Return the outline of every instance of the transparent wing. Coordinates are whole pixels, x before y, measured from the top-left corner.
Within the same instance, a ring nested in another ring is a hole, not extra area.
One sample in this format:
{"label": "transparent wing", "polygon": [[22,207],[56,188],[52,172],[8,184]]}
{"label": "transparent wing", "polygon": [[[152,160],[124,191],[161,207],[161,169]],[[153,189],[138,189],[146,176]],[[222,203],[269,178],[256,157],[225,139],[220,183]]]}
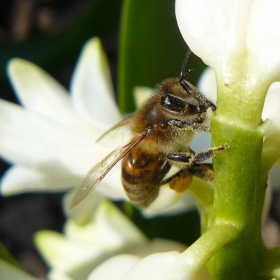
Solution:
{"label": "transparent wing", "polygon": [[127,144],[120,147],[116,149],[108,155],[100,162],[91,169],[86,176],[82,183],[77,190],[75,194],[71,203],[70,208],[71,210],[75,206],[91,193],[94,188],[98,185],[111,169],[133,148],[144,139],[148,136],[150,130],[146,130],[146,131],[139,135],[133,139]]}
{"label": "transparent wing", "polygon": [[131,123],[133,115],[129,115],[131,116],[128,116],[112,127],[100,136],[96,141],[97,142],[102,141],[100,140],[104,140],[104,138],[106,138],[112,134],[112,132],[113,132],[124,126],[129,125],[127,124]]}

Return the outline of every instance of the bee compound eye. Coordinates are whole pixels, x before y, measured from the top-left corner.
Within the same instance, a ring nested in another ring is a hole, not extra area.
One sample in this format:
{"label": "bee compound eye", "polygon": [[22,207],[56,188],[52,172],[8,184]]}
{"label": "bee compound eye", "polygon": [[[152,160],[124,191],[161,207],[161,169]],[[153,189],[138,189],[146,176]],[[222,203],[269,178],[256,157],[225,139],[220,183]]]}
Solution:
{"label": "bee compound eye", "polygon": [[181,99],[175,96],[168,94],[166,95],[164,95],[161,99],[161,104],[162,106],[170,111],[179,113],[183,112],[186,105],[186,103]]}

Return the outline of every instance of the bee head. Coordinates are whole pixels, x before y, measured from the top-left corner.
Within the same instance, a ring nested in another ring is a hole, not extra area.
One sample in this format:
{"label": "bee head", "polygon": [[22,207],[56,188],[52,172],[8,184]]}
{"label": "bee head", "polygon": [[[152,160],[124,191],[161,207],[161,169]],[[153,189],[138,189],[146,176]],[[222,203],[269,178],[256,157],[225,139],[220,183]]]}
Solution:
{"label": "bee head", "polygon": [[172,115],[179,115],[192,117],[190,116],[196,116],[200,117],[204,116],[208,108],[211,108],[213,111],[216,110],[216,106],[211,102],[193,86],[193,85],[186,81],[183,82],[188,87],[183,87],[178,79],[168,79],[163,82],[161,86],[161,94],[162,92],[161,101],[161,105],[165,111]]}

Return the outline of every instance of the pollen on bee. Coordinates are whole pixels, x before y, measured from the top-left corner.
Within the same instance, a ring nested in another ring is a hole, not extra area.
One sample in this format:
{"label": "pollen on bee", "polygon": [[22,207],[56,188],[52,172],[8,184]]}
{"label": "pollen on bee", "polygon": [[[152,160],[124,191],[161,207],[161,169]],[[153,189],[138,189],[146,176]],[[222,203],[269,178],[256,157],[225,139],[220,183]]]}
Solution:
{"label": "pollen on bee", "polygon": [[175,178],[169,183],[169,187],[177,192],[185,192],[187,188],[191,185],[192,179],[192,174],[188,172],[186,172]]}

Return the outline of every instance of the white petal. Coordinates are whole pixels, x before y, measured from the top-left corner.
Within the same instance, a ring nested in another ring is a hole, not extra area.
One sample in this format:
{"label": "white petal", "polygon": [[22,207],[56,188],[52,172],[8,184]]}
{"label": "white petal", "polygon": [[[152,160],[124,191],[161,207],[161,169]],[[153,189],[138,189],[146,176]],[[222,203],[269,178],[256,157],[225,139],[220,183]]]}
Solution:
{"label": "white petal", "polygon": [[117,280],[121,280],[127,271],[132,267],[139,261],[140,257],[132,255],[127,255],[123,254],[125,255],[118,255],[109,259],[108,260],[104,262],[99,266],[89,275],[88,280],[107,280],[112,279]]}
{"label": "white petal", "polygon": [[75,279],[83,279],[95,267],[96,263],[95,263],[102,254],[103,252],[98,248],[93,247],[88,244],[80,243],[69,239],[65,237],[61,234],[50,231],[44,230],[45,231],[40,231],[35,234],[35,242],[36,246],[39,250],[45,260],[50,266],[65,272],[66,274]]}
{"label": "white petal", "polygon": [[70,220],[67,221],[65,228],[65,234],[70,238],[85,244],[90,244],[95,247],[99,247],[108,250],[119,249],[125,246],[134,245],[145,242],[147,241],[146,237],[142,234],[136,226],[126,217],[111,203],[107,201],[103,201],[99,206],[94,215],[92,222],[87,224],[88,225],[81,226],[74,222]]}
{"label": "white petal", "polygon": [[145,103],[146,100],[154,93],[153,89],[152,89],[148,87],[138,87],[140,86],[133,88],[133,94],[136,105],[137,109],[138,108]]}
{"label": "white petal", "polygon": [[159,215],[169,216],[170,215],[174,215],[195,209],[197,204],[193,197],[187,194],[185,194],[182,198],[179,194],[179,201],[171,206],[167,208],[160,208],[162,207],[156,209],[150,208],[143,210],[143,215],[148,218],[152,218]]}
{"label": "white petal", "polygon": [[217,102],[217,88],[216,77],[215,73],[213,69],[209,67],[207,67],[203,72],[200,77],[197,87],[202,94],[209,100],[213,103],[216,104]]}
{"label": "white petal", "polygon": [[0,263],[1,279],[4,280],[40,280],[28,274],[24,271],[17,267],[8,263],[1,259],[0,258]]}
{"label": "white petal", "polygon": [[174,251],[184,252],[187,248],[188,247],[180,243],[176,242],[172,240],[158,239],[153,239],[152,241],[140,244],[140,246],[131,246],[131,249],[128,250],[129,253],[132,254],[143,257],[145,257],[152,254],[164,252]]}
{"label": "white petal", "polygon": [[5,172],[1,179],[1,194],[4,195],[20,194],[29,191],[37,192],[48,191],[64,191],[70,187],[78,185],[82,179],[80,177],[76,177],[69,173],[66,173],[62,171],[57,173],[53,171],[48,173],[38,170],[29,168],[22,166],[14,165]]}
{"label": "white petal", "polygon": [[74,220],[77,224],[82,225],[88,223],[92,218],[92,213],[94,213],[99,204],[101,199],[105,196],[101,196],[98,192],[98,190],[84,199],[83,201],[70,210],[70,205],[72,200],[75,193],[75,190],[71,190],[64,196],[63,201],[63,206],[64,212],[68,218]]}
{"label": "white petal", "polygon": [[140,261],[133,267],[128,271],[122,279],[125,280],[143,280],[141,279],[150,280],[176,280],[180,279],[184,280],[193,279],[191,280],[206,279],[211,279],[205,274],[202,278],[196,275],[197,276],[193,278],[191,271],[186,271],[181,254],[178,252],[172,251],[174,252],[160,253],[151,255],[145,258]]}
{"label": "white petal", "polygon": [[185,193],[180,193],[170,189],[168,184],[161,186],[159,195],[158,196],[149,207],[144,211],[148,214],[159,212],[166,209],[171,207],[177,203],[184,197]]}
{"label": "white petal", "polygon": [[274,129],[280,130],[280,82],[274,82],[270,87],[266,96],[264,107],[262,115],[263,120],[268,119],[272,121]]}
{"label": "white petal", "polygon": [[83,50],[74,74],[72,81],[71,90],[74,108],[82,116],[88,121],[93,122],[96,126],[99,123],[110,126],[118,122],[121,118],[113,97],[113,91],[108,64],[106,57],[102,49],[101,42],[97,37],[89,41],[85,46]]}
{"label": "white petal", "polygon": [[40,68],[34,64],[21,59],[12,59],[8,66],[8,74],[14,89],[17,94],[19,99],[24,106],[24,107],[33,112],[44,115],[61,123],[68,125],[79,123],[79,121],[75,116],[72,109],[69,95],[65,89],[55,80]]}
{"label": "white petal", "polygon": [[275,76],[278,81],[280,77],[280,34],[277,29],[280,25],[280,19],[279,15],[280,3],[278,0],[255,0],[252,9],[248,29],[247,48],[248,52],[252,54],[252,62],[256,64],[256,60],[259,64],[254,67],[258,67],[266,73],[266,75],[270,75]]}
{"label": "white petal", "polygon": [[255,1],[251,0],[230,0],[226,1],[210,0],[176,0],[176,16],[178,25],[182,35],[188,45],[195,54],[202,58],[205,63],[214,68],[219,64],[226,61],[230,55],[234,55],[244,50],[246,41],[248,20],[251,7]]}
{"label": "white petal", "polygon": [[[87,131],[83,133],[74,131],[54,122],[49,121],[42,117],[24,110],[20,107],[7,101],[0,100],[0,132],[2,136],[0,139],[0,155],[10,162],[24,166],[27,168],[33,168],[43,174],[30,174],[27,170],[25,171],[27,176],[31,175],[31,180],[38,179],[38,176],[53,176],[53,178],[46,177],[46,182],[42,183],[42,187],[54,180],[60,182],[54,186],[63,187],[62,184],[69,182],[71,185],[65,187],[70,187],[76,184],[79,185],[91,167],[102,160],[111,150],[102,147],[94,143],[95,134],[90,137],[84,137],[91,134]],[[100,185],[97,192],[116,199],[125,198],[124,192],[121,186],[120,169],[119,163],[105,178]],[[13,179],[13,183],[20,184],[20,178]],[[18,185],[14,187],[20,189],[25,188]],[[78,177],[80,179],[78,184]]]}
{"label": "white petal", "polygon": [[0,142],[0,152],[2,156],[11,162],[42,170],[50,169],[53,172],[56,168],[58,173],[64,170],[78,176],[84,176],[93,163],[101,160],[109,151],[99,146],[95,145],[93,139],[96,137],[93,133],[90,139],[81,134],[53,122],[48,121],[44,118],[35,114],[26,112],[18,106],[0,99],[0,131],[1,135]]}
{"label": "white petal", "polygon": [[50,280],[76,280],[73,278],[68,276],[65,272],[58,269],[51,269],[49,273],[48,272],[48,276],[47,279]]}

